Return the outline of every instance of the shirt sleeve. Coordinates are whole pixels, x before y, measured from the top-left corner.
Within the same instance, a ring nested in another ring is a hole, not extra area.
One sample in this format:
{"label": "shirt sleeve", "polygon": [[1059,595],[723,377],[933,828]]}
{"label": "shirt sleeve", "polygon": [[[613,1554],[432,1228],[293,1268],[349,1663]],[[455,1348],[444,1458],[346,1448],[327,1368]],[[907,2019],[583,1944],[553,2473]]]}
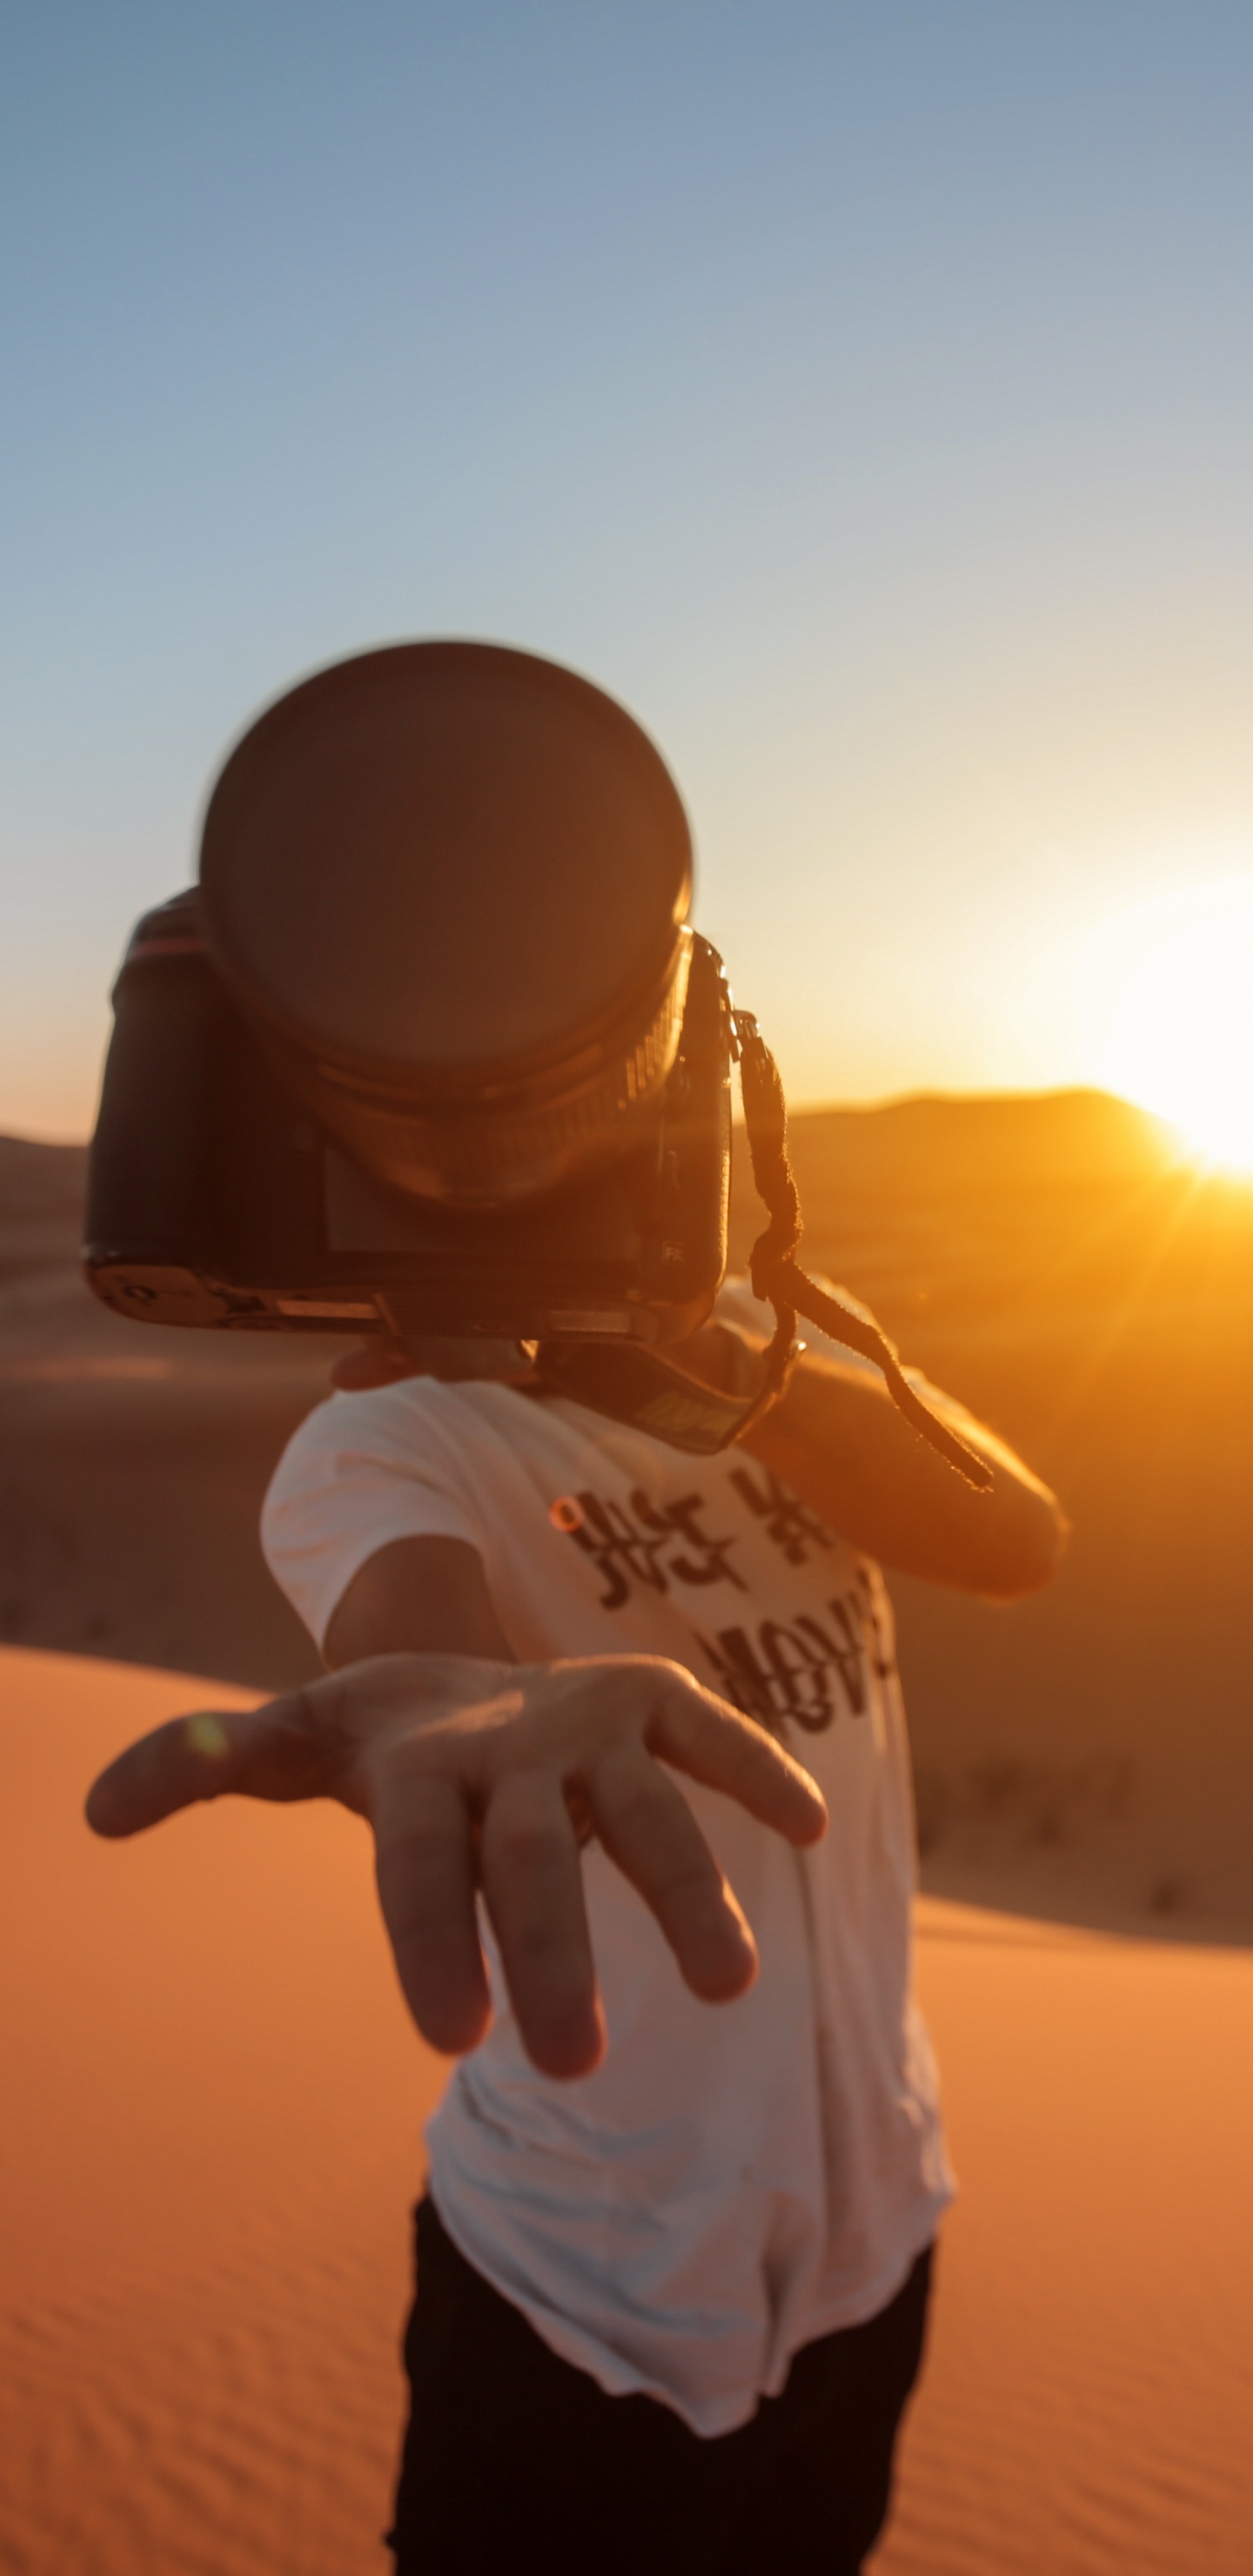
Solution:
{"label": "shirt sleeve", "polygon": [[426,1536],[459,1538],[481,1550],[481,1536],[443,1441],[422,1411],[420,1385],[408,1380],[402,1386],[334,1396],[314,1410],[291,1439],[275,1471],[261,1511],[261,1547],[270,1572],[321,1649],[331,1618],[356,1574],[375,1553],[400,1538]]}

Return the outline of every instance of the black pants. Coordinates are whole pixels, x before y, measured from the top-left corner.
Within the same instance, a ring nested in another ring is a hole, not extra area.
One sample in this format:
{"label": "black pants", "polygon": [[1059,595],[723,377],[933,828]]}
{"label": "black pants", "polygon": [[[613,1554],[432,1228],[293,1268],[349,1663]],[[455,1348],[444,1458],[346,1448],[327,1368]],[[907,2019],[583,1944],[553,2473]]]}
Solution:
{"label": "black pants", "polygon": [[887,2517],[895,2436],[921,2361],[931,2261],[924,2253],[891,2305],[867,2323],[820,2339],[797,2353],[784,2392],[762,2402],[752,2422],[722,2437],[698,2439],[671,2409],[645,2396],[608,2397],[587,2374],[555,2355],[520,2314],[463,2259],[427,2199],[417,2212],[419,2291],[405,2343],[413,2399],[391,2540],[404,2576],[628,2576],[856,2576]]}

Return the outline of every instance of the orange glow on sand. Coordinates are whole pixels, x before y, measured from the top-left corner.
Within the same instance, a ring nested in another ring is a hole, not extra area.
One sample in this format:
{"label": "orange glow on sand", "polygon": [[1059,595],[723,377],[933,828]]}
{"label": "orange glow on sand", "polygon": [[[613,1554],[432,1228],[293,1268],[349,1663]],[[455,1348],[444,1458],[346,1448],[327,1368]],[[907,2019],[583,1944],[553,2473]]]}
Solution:
{"label": "orange glow on sand", "polygon": [[1253,1175],[1253,876],[1243,875],[1189,887],[1145,902],[1101,925],[1087,943],[1080,970],[1080,1011],[1085,1048],[1097,1081],[1169,1122],[1199,1158],[1233,1172]]}

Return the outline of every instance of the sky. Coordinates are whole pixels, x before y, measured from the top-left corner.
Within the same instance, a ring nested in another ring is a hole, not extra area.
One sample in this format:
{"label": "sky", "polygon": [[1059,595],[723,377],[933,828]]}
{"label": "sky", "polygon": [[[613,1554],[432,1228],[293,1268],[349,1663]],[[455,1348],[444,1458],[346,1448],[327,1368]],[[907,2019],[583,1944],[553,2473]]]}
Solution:
{"label": "sky", "polygon": [[1092,1079],[1091,953],[1124,909],[1253,871],[1253,14],[1245,0],[617,0],[213,0],[6,0],[0,15],[0,1128],[58,1138],[88,1133],[108,1024],[107,987],[132,917],[191,877],[203,798],[227,746],[258,707],[312,667],[375,643],[431,633],[492,637],[565,660],[626,701],[678,776],[698,844],[698,917],[775,1046],[794,1102]]}

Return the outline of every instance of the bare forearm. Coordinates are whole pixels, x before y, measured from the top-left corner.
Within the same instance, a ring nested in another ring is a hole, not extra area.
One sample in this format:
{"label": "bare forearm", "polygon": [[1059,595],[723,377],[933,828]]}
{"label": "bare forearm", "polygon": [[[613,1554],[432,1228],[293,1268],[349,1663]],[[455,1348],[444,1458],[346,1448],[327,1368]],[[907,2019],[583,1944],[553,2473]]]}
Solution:
{"label": "bare forearm", "polygon": [[993,1597],[1010,1598],[1033,1591],[1051,1580],[1064,1551],[1069,1527],[1054,1496],[997,1437],[955,1407],[956,1427],[993,1469],[993,1490],[981,1495],[965,1484],[912,1431],[878,1381],[823,1357],[802,1359],[784,1401],[747,1436],[744,1446],[814,1507],[852,1544],[900,1571]]}
{"label": "bare forearm", "polygon": [[456,1539],[427,1537],[396,1540],[368,1559],[348,1587],[330,1623],[324,1643],[324,1658],[332,1671],[379,1654],[403,1653],[466,1656],[507,1664],[516,1660],[496,1614],[479,1556],[468,1544]]}

